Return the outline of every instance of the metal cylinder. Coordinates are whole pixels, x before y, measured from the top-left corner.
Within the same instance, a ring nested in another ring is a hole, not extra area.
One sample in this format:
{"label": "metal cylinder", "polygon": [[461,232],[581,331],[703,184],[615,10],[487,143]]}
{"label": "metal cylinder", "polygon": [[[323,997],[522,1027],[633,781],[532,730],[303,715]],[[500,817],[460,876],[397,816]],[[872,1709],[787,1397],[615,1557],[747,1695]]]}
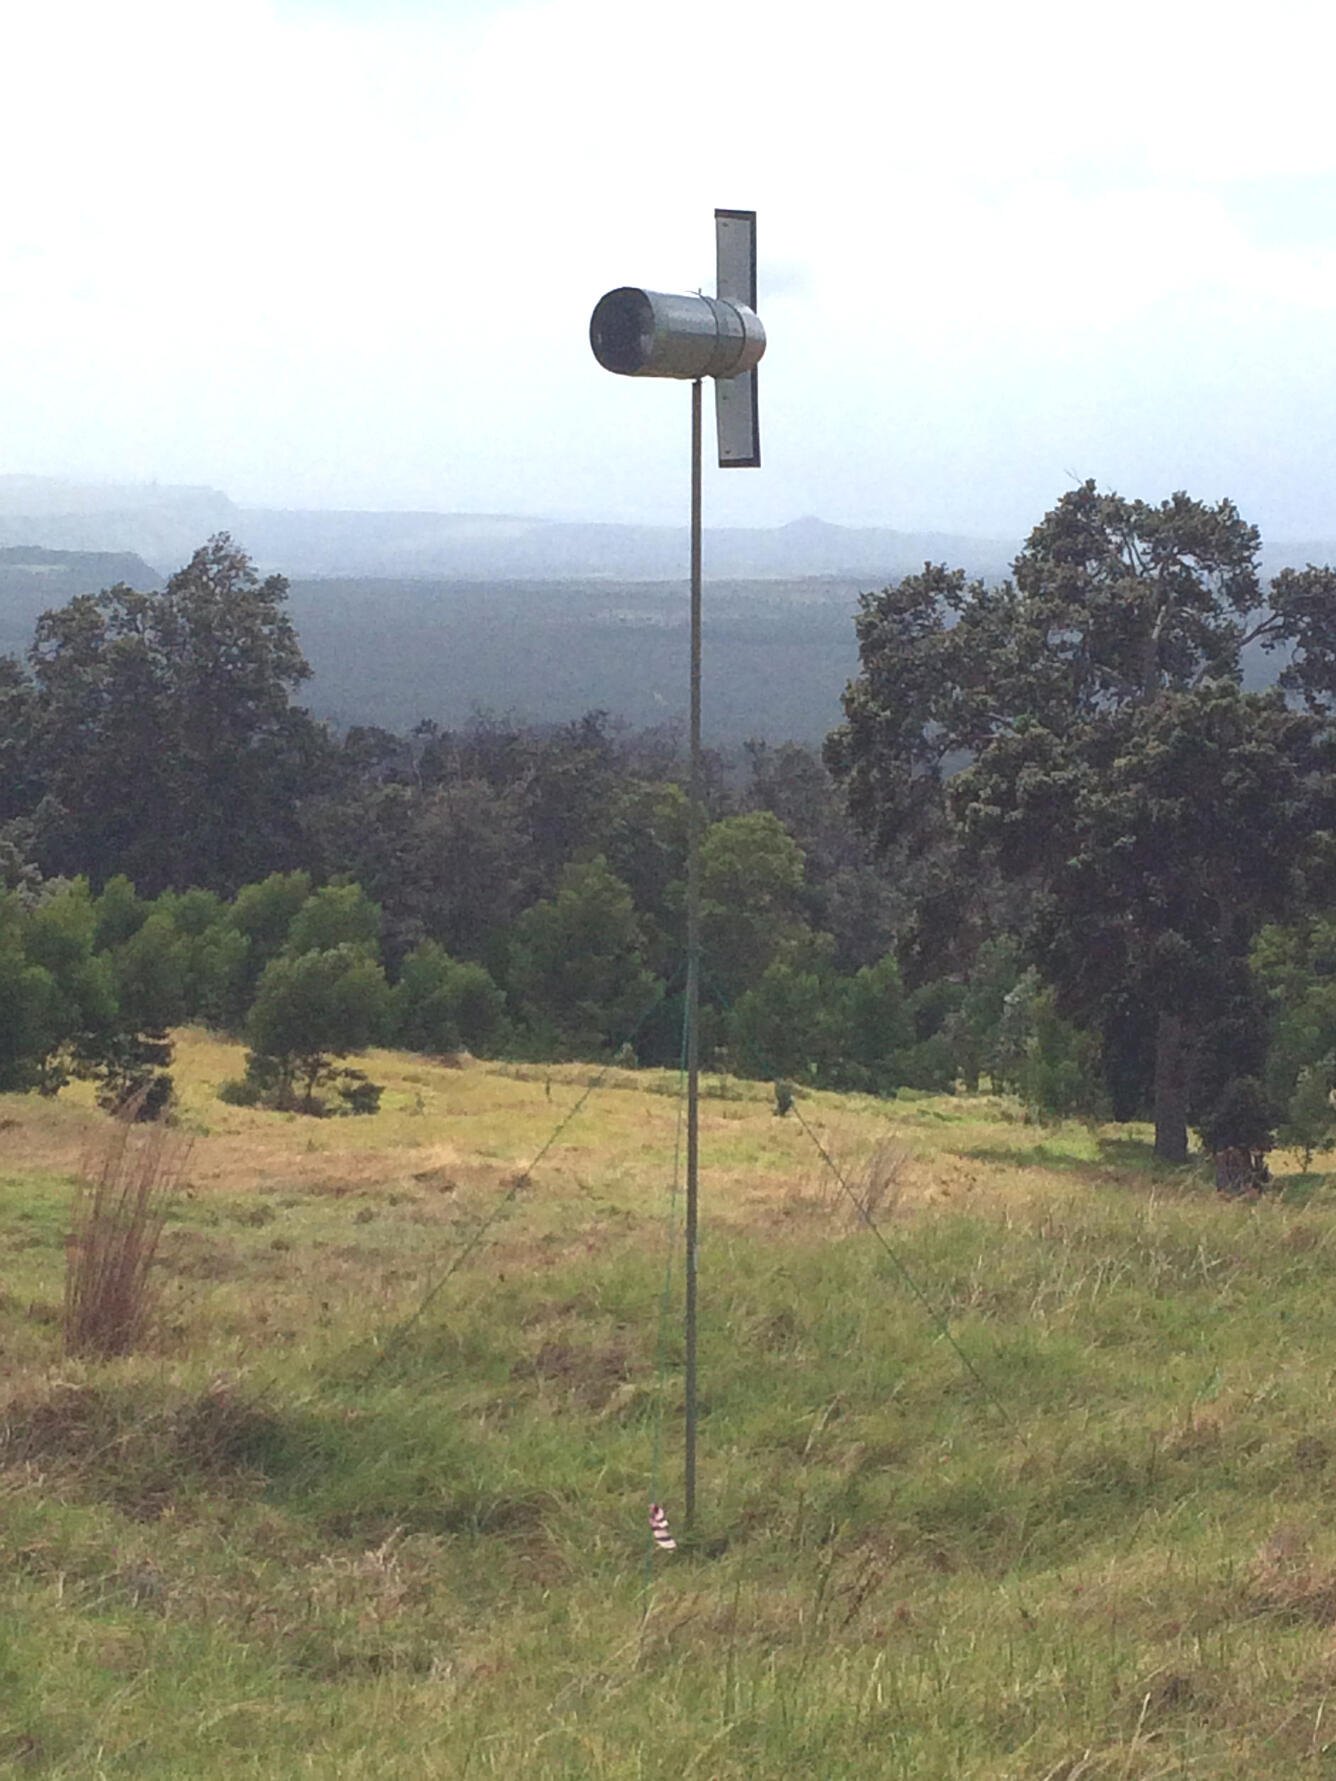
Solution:
{"label": "metal cylinder", "polygon": [[694,379],[705,376],[730,379],[752,370],[765,352],[765,332],[757,315],[747,306],[701,295],[650,292],[633,287],[623,287],[603,295],[590,318],[590,342],[595,356],[604,368],[622,375]]}

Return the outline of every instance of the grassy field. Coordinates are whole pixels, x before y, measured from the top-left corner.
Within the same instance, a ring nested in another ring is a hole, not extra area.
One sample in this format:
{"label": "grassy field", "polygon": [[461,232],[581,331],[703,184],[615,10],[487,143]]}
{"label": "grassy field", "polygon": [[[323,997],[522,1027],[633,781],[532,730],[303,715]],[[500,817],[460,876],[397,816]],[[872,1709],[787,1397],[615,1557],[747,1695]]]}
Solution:
{"label": "grassy field", "polygon": [[[812,1096],[779,1120],[764,1086],[712,1080],[703,1108],[701,1516],[676,1554],[651,1547],[649,1500],[681,1522],[680,1230],[669,1317],[662,1314],[679,1127],[676,1080],[651,1074],[372,1057],[387,1094],[374,1119],[314,1121],[223,1106],[212,1089],[240,1066],[236,1049],[187,1032],[177,1054],[191,1154],[160,1252],[161,1315],[146,1351],[121,1361],[73,1363],[60,1354],[65,1241],[76,1174],[105,1141],[107,1121],[77,1097],[0,1099],[0,1773],[71,1777],[627,1777],[649,1781],[988,1776],[1064,1781],[1336,1774],[1336,1176],[1292,1174],[1262,1203],[1221,1203],[1196,1171],[1157,1172],[1139,1130],[1036,1129],[1000,1100]],[[872,1191],[884,1245],[861,1224],[812,1139],[817,1137],[857,1192]]]}

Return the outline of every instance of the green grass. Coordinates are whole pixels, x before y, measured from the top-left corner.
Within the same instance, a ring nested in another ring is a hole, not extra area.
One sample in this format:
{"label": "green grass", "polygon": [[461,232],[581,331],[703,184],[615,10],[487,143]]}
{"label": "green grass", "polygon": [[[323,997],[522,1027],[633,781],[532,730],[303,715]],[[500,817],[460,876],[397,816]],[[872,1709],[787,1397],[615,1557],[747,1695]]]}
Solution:
{"label": "green grass", "polygon": [[[908,1292],[893,1260],[852,1218],[797,1122],[773,1118],[768,1095],[710,1100],[703,1135],[701,1514],[689,1539],[681,1523],[681,1328],[659,1318],[677,1111],[661,1080],[614,1071],[474,1254],[416,1319],[425,1292],[590,1080],[588,1070],[448,1072],[419,1059],[375,1059],[387,1106],[374,1120],[306,1122],[222,1107],[208,1085],[235,1070],[227,1049],[192,1034],[181,1045],[197,1151],[162,1247],[165,1316],[147,1353],[104,1364],[62,1362],[58,1322],[73,1161],[99,1130],[87,1107],[4,1100],[0,1176],[0,1773],[53,1776],[670,1778],[1033,1777],[1035,1781],[1336,1774],[1336,1181],[1312,1172],[1258,1205],[1219,1202],[1197,1174],[1152,1171],[1139,1133],[1028,1129],[1002,1101],[805,1097],[802,1113],[853,1176],[890,1132],[905,1153],[877,1217],[951,1335]],[[664,1500],[683,1545],[671,1556],[649,1546],[645,1506]]]}

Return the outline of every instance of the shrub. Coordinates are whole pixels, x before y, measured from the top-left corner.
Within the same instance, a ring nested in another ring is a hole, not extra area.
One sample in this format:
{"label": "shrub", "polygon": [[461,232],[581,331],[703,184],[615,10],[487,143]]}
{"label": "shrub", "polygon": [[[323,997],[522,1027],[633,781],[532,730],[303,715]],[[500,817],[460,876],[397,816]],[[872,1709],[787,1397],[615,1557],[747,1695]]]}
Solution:
{"label": "shrub", "polygon": [[1107,1104],[1097,1037],[1059,1016],[1048,994],[1041,994],[1029,1006],[1030,1033],[1019,1075],[1019,1094],[1028,1113],[1041,1120],[1068,1118],[1097,1118],[1105,1115]]}
{"label": "shrub", "polygon": [[743,994],[727,1022],[729,1044],[743,1074],[763,1079],[794,1078],[809,1082],[829,1081],[839,1059],[843,1025],[838,982],[779,960],[768,966],[757,984]]}
{"label": "shrub", "polygon": [[653,1002],[657,981],[644,965],[640,928],[629,890],[608,868],[603,856],[564,867],[553,899],[533,904],[515,922],[509,948],[509,985],[529,1027],[533,1050],[586,1058],[611,1053],[636,1032]]}
{"label": "shrub", "polygon": [[504,996],[483,965],[455,961],[438,942],[427,940],[405,958],[399,981],[392,993],[393,1025],[397,1043],[408,1049],[430,1053],[446,1053],[466,1049],[480,1056],[493,1053],[504,1030]]}
{"label": "shrub", "polygon": [[140,1344],[154,1308],[152,1266],[165,1220],[180,1185],[189,1150],[188,1140],[164,1127],[136,1131],[137,1111],[132,1103],[116,1121],[99,1152],[85,1163],[83,1184],[75,1202],[67,1248],[63,1335],[66,1354],[107,1358],[131,1353]]}
{"label": "shrub", "polygon": [[1329,1058],[1319,1064],[1301,1069],[1294,1090],[1287,1103],[1284,1117],[1277,1134],[1280,1143],[1301,1155],[1304,1172],[1309,1170],[1315,1152],[1328,1147],[1336,1130],[1336,1107],[1332,1107],[1331,1086],[1336,1060]]}
{"label": "shrub", "polygon": [[[333,1058],[362,1050],[381,1038],[388,1024],[389,993],[381,967],[356,946],[347,944],[328,950],[275,959],[265,968],[245,1029],[252,1050],[247,1063],[247,1078],[263,1084],[262,1097],[278,1107],[316,1113],[324,1110],[316,1099],[316,1088],[334,1081]],[[301,1102],[294,1100],[294,1084],[303,1083]]]}

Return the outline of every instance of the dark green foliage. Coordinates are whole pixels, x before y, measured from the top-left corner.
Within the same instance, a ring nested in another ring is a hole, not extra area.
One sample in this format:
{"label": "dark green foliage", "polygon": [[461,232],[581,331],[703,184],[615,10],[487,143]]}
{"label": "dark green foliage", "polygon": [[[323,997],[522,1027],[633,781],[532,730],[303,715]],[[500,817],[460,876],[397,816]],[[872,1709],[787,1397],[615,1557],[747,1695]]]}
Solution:
{"label": "dark green foliage", "polygon": [[356,882],[343,882],[326,886],[314,892],[296,912],[287,931],[283,949],[291,956],[347,945],[362,951],[372,958],[379,956],[380,910]]}
{"label": "dark green foliage", "polygon": [[1305,1171],[1309,1170],[1315,1153],[1329,1148],[1336,1133],[1336,1108],[1333,1104],[1333,1087],[1336,1083],[1336,1057],[1328,1056],[1318,1064],[1302,1067],[1286,1104],[1276,1135],[1279,1143],[1300,1153]]}
{"label": "dark green foliage", "polygon": [[104,952],[128,942],[139,930],[148,917],[152,904],[138,896],[135,885],[121,873],[107,881],[94,904],[95,916],[94,947],[97,952]]}
{"label": "dark green foliage", "polygon": [[153,906],[155,914],[168,919],[177,936],[182,977],[182,996],[186,1017],[214,1027],[239,1023],[242,986],[246,982],[250,948],[247,938],[232,923],[228,907],[216,893],[199,888],[179,893],[164,892]]}
{"label": "dark green foliage", "polygon": [[1018,1074],[1017,1088],[1027,1111],[1042,1120],[1072,1117],[1101,1118],[1108,1112],[1097,1038],[1059,1016],[1051,996],[1042,993],[1034,998],[1028,1009],[1029,1036]]}
{"label": "dark green foliage", "polygon": [[766,810],[726,818],[710,825],[700,843],[704,993],[720,996],[731,1005],[751,986],[758,983],[768,966],[809,935],[802,915],[803,853],[778,818]]}
{"label": "dark green foliage", "polygon": [[272,873],[259,883],[244,885],[237,894],[227,915],[227,924],[243,939],[244,951],[228,950],[227,957],[233,968],[224,990],[223,1024],[231,1028],[241,1027],[265,967],[284,951],[293,920],[310,897],[312,885],[310,875],[303,870],[284,873]]}
{"label": "dark green foliage", "polygon": [[23,924],[23,947],[28,963],[46,972],[52,985],[46,1028],[47,1050],[32,1061],[37,1086],[45,1092],[56,1092],[73,1075],[96,1074],[99,1055],[118,1038],[118,1012],[113,971],[105,955],[94,955],[96,920],[87,884],[81,880],[61,887],[29,912]]}
{"label": "dark green foliage", "polygon": [[64,813],[47,849],[55,869],[87,871],[98,882],[122,872],[151,894],[171,885],[232,890],[290,854],[296,841],[295,807],[318,775],[325,748],[321,732],[289,697],[309,672],[284,607],[287,586],[280,576],[262,581],[224,534],[211,539],[158,593],[139,593],[126,586],[78,598],[39,619],[30,659],[35,696],[37,777]]}
{"label": "dark green foliage", "polygon": [[404,961],[392,997],[392,1018],[396,1044],[406,1049],[439,1054],[466,1049],[476,1055],[494,1055],[505,1027],[504,996],[483,966],[452,959],[436,941],[424,941]]}
{"label": "dark green foliage", "polygon": [[333,1110],[337,1113],[352,1116],[371,1116],[378,1112],[384,1087],[368,1079],[365,1073],[355,1068],[345,1066],[330,1073],[327,1079],[336,1097]]}
{"label": "dark green foliage", "polygon": [[843,1030],[839,1061],[839,1079],[849,1086],[880,1094],[892,1093],[899,1082],[909,1082],[906,1061],[916,1042],[912,1012],[895,958],[889,953],[875,964],[862,967],[847,981],[842,999]]}
{"label": "dark green foliage", "polygon": [[808,1083],[829,1082],[839,1073],[843,1041],[841,984],[827,973],[778,960],[766,969],[759,982],[744,994],[728,1019],[726,1031],[730,1056],[739,1074],[761,1079],[786,1078]]}
{"label": "dark green foliage", "polygon": [[46,790],[38,754],[39,712],[35,691],[21,664],[12,656],[0,655],[0,825],[5,825],[34,811]]}
{"label": "dark green foliage", "polygon": [[680,957],[685,945],[684,893],[690,810],[687,792],[677,783],[629,779],[620,783],[602,817],[603,848],[611,870],[629,887],[645,933],[647,957],[661,970],[666,970]]}
{"label": "dark green foliage", "polygon": [[1274,1143],[1276,1111],[1262,1083],[1254,1076],[1231,1076],[1225,1083],[1216,1099],[1200,1116],[1199,1127],[1205,1148],[1214,1154],[1227,1149],[1243,1149],[1251,1153],[1260,1153],[1271,1149]]}
{"label": "dark green foliage", "polygon": [[174,1050],[169,1036],[164,1030],[146,1031],[126,1026],[106,1035],[80,1055],[77,1073],[97,1079],[96,1099],[104,1111],[140,1122],[155,1120],[165,1113],[171,1104],[174,1088],[169,1068]]}
{"label": "dark green foliage", "polygon": [[170,911],[154,909],[128,940],[108,950],[120,1018],[137,1030],[161,1032],[184,1021],[192,1010],[186,996],[191,959],[191,942],[177,930]]}
{"label": "dark green foliage", "polygon": [[[1336,578],[1313,570],[1302,583],[1278,584],[1268,605],[1257,576],[1258,537],[1227,501],[1210,508],[1179,494],[1157,507],[1099,494],[1090,482],[1064,496],[1029,538],[1010,582],[991,589],[937,567],[864,600],[857,623],[862,670],[845,695],[846,723],[828,740],[827,762],[847,784],[852,810],[885,851],[913,836],[940,837],[943,823],[970,860],[989,862],[1028,889],[1030,949],[1057,990],[1062,1011],[1097,1027],[1139,1007],[1157,1019],[1156,1149],[1171,1160],[1183,1156],[1194,1055],[1203,1029],[1220,1017],[1238,967],[1259,927],[1325,892],[1330,878],[1336,756],[1324,708],[1336,683],[1336,661],[1326,641],[1336,620]],[[1292,649],[1291,679],[1309,708],[1289,709],[1282,695],[1240,691],[1240,650],[1254,640]]]}
{"label": "dark green foliage", "polygon": [[897,1072],[904,1086],[929,1093],[951,1093],[955,1090],[957,1071],[954,1049],[946,1032],[937,1032],[911,1046],[896,1060]]}
{"label": "dark green foliage", "polygon": [[512,999],[522,1012],[540,1048],[571,1056],[604,1055],[633,1040],[656,998],[657,981],[644,964],[639,926],[630,892],[601,857],[564,868],[554,898],[534,904],[519,917],[512,930],[507,978]]}
{"label": "dark green foliage", "polygon": [[346,778],[337,790],[308,803],[302,812],[308,855],[322,873],[348,873],[381,907],[385,957],[394,964],[424,938],[435,939],[454,956],[480,957],[535,888],[525,835],[521,792],[474,777],[421,786]]}
{"label": "dark green foliage", "polygon": [[[184,1006],[175,932],[166,916],[150,914],[113,953],[95,951],[98,933],[118,930],[99,921],[99,906],[82,880],[53,888],[38,902],[25,910],[11,895],[0,907],[0,987],[9,993],[0,996],[0,1079],[6,1087],[58,1092],[73,1076],[96,1081],[99,1103],[116,1112],[133,1100],[139,1117],[153,1118],[167,1105],[171,1094],[169,1025],[182,1017]],[[134,901],[133,886],[122,886],[112,898],[123,907]]]}
{"label": "dark green foliage", "polygon": [[986,1074],[994,1091],[1016,1086],[1023,1050],[1006,1029],[1009,1001],[1025,972],[1019,941],[1010,934],[983,942],[975,960],[958,1006],[947,1015],[943,1024],[953,1047],[957,1070],[967,1089],[976,1090],[981,1076]]}
{"label": "dark green foliage", "polygon": [[743,795],[747,805],[776,815],[802,852],[804,864],[802,903],[806,921],[816,931],[830,934],[834,944],[833,963],[846,972],[875,963],[891,946],[910,917],[911,898],[900,874],[893,880],[875,870],[870,846],[850,823],[843,795],[818,754],[793,742],[774,746],[752,740],[745,749],[750,778]]}
{"label": "dark green foliage", "polygon": [[232,925],[247,938],[251,954],[260,969],[285,948],[293,920],[311,895],[311,877],[305,870],[286,873],[272,873],[260,883],[243,885],[232,903],[230,917]]}
{"label": "dark green foliage", "polygon": [[63,1036],[61,997],[53,974],[42,966],[31,962],[24,951],[23,910],[13,894],[0,895],[0,1092],[22,1091],[40,1084],[45,1061],[54,1053]]}
{"label": "dark green foliage", "polygon": [[1267,1014],[1265,1086],[1272,1107],[1279,1109],[1278,1142],[1301,1153],[1307,1169],[1316,1150],[1327,1148],[1336,1132],[1336,1112],[1329,1097],[1336,1079],[1336,921],[1327,913],[1288,927],[1270,926],[1260,932],[1250,958],[1251,972]]}
{"label": "dark green foliage", "polygon": [[1294,1092],[1302,1073],[1320,1066],[1325,1059],[1336,1054],[1336,922],[1328,915],[1286,927],[1270,926],[1261,931],[1250,958],[1252,973],[1264,1001],[1268,1018],[1267,1087],[1274,1101],[1284,1105]]}
{"label": "dark green foliage", "polygon": [[[253,1057],[259,1060],[254,1073],[281,1108],[296,1105],[306,1112],[319,1111],[315,1090],[330,1077],[334,1058],[363,1050],[380,1040],[388,1029],[389,993],[381,967],[355,945],[343,944],[332,949],[276,958],[266,966],[246,1022],[246,1037]],[[302,1084],[301,1100],[295,1100],[296,1084]]]}

